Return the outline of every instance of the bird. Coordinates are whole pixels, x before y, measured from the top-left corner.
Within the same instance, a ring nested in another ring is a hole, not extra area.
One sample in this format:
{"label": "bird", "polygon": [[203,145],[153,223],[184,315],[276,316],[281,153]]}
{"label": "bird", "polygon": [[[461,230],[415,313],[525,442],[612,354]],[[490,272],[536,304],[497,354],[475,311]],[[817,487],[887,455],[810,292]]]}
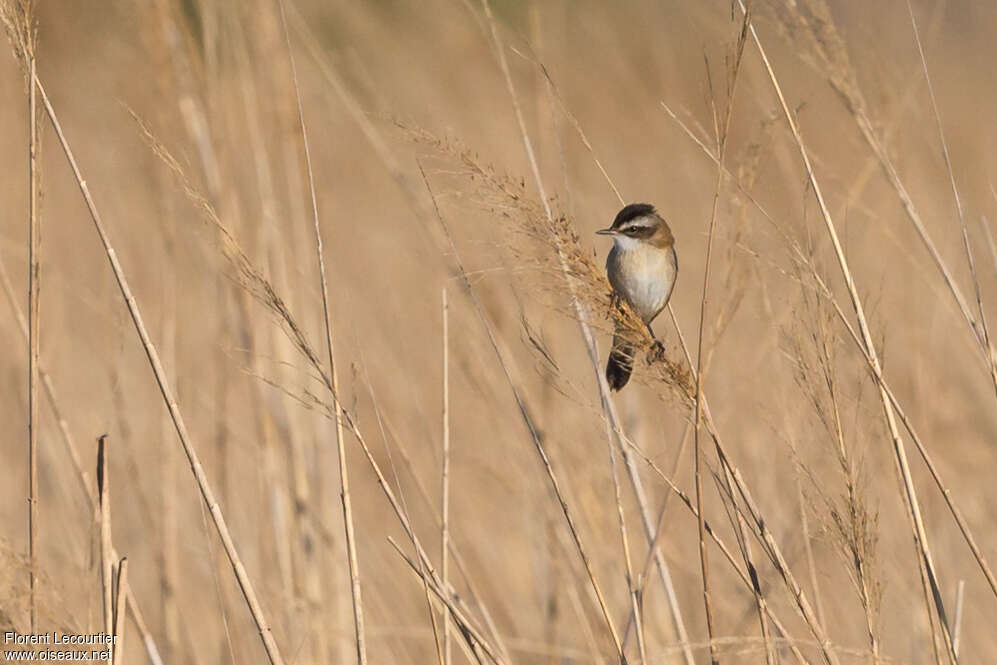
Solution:
{"label": "bird", "polygon": [[[650,203],[631,203],[621,209],[610,227],[595,233],[613,237],[614,244],[607,257],[606,268],[614,299],[625,300],[646,326],[658,349],[662,348],[651,327],[651,323],[666,306],[671,296],[678,273],[678,267],[674,236],[668,224]],[[636,347],[617,322],[612,345],[606,368],[606,380],[612,391],[619,391],[627,384],[632,372]]]}

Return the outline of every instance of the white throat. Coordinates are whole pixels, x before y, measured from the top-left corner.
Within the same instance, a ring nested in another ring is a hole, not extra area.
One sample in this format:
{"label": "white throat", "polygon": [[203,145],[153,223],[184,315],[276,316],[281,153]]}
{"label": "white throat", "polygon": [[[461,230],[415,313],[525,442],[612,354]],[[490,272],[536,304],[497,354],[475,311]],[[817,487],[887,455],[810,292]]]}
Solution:
{"label": "white throat", "polygon": [[628,251],[640,249],[645,242],[622,234],[613,236],[614,244],[622,251]]}

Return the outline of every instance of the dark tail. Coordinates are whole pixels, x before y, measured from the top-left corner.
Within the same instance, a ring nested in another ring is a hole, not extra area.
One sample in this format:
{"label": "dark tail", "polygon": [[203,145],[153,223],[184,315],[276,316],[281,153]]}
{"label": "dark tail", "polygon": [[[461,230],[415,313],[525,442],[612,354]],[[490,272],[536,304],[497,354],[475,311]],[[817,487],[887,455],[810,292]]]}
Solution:
{"label": "dark tail", "polygon": [[611,390],[618,391],[626,385],[631,375],[633,368],[634,357],[636,350],[635,346],[619,335],[614,335],[613,345],[608,360],[606,370],[606,379]]}

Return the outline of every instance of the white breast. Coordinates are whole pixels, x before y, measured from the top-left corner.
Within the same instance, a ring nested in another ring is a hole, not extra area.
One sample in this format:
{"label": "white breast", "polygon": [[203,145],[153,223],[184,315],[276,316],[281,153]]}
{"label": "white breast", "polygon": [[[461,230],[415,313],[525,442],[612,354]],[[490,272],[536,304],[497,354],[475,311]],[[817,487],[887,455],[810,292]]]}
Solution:
{"label": "white breast", "polygon": [[677,260],[673,246],[664,250],[625,236],[615,236],[614,246],[607,259],[607,272],[615,292],[629,302],[639,316],[647,323],[654,319],[666,305],[672,292],[677,274]]}

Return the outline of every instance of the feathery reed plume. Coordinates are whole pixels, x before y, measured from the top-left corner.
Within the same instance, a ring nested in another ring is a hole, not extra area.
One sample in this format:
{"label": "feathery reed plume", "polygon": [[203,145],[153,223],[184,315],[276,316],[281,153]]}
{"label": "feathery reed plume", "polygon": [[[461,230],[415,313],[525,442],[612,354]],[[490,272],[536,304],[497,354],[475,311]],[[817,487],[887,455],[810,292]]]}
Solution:
{"label": "feathery reed plume", "polygon": [[[375,459],[353,415],[346,409],[333,385],[332,379],[304,331],[275,287],[241,247],[235,236],[222,221],[212,205],[189,179],[181,165],[143,122],[133,114],[143,136],[150,148],[173,175],[190,201],[201,214],[201,219],[217,232],[221,252],[234,270],[237,283],[255,298],[274,315],[278,324],[307,364],[310,370],[329,394],[331,404],[319,397],[308,392],[301,396],[293,395],[302,405],[316,407],[328,418],[334,421],[338,410],[342,415],[343,422],[354,435],[378,480],[378,484],[391,506],[406,534],[414,544],[423,568],[434,584],[430,588],[442,592],[438,575],[403,509]],[[461,635],[465,642],[473,642],[473,648],[480,650],[499,665],[507,664],[507,660],[489,642],[477,628],[472,631],[462,631]],[[466,611],[460,608],[460,601],[455,597],[452,601],[442,600],[458,625],[468,621]]]}
{"label": "feathery reed plume", "polygon": [[[842,557],[863,609],[869,646],[875,664],[881,663],[878,624],[882,588],[876,575],[876,555],[879,526],[877,512],[870,508],[862,472],[862,459],[857,459],[852,445],[847,442],[844,428],[841,403],[842,399],[835,349],[839,341],[830,328],[834,315],[819,291],[810,284],[801,288],[804,319],[792,339],[792,349],[795,362],[795,378],[825,432],[837,464],[845,492],[837,497],[821,481],[827,474],[805,470],[810,482],[810,494],[816,498],[824,530]],[[806,284],[806,275],[800,275],[801,284]]]}
{"label": "feathery reed plume", "polygon": [[[447,171],[474,187],[476,204],[509,223],[506,247],[517,260],[530,265],[537,274],[548,276],[562,274],[558,255],[564,256],[564,270],[575,285],[576,295],[588,310],[601,315],[601,320],[588,323],[609,333],[618,325],[620,334],[639,348],[651,349],[654,342],[642,321],[625,302],[616,305],[604,269],[593,258],[592,251],[584,248],[574,222],[568,215],[552,208],[552,218],[548,221],[540,202],[528,195],[523,181],[501,173],[483,162],[476,153],[453,140],[440,138],[428,131],[396,119],[395,123],[409,138],[431,150],[436,157],[446,160]],[[660,354],[648,354],[649,380],[654,385],[664,387],[669,395],[691,402],[694,392],[688,368]],[[574,312],[563,304],[569,295],[563,279],[539,279],[534,281],[557,299],[553,305],[558,312]],[[529,240],[526,246],[516,238]]]}
{"label": "feathery reed plume", "polygon": [[[704,394],[703,399],[703,412],[707,429],[714,442],[716,450],[721,462],[730,472],[734,485],[742,496],[749,516],[765,545],[766,552],[794,599],[812,633],[816,639],[827,662],[838,663],[837,658],[830,648],[830,641],[825,630],[814,614],[813,609],[788,565],[779,547],[761,514],[739,472],[726,452],[714,423]],[[688,367],[692,367],[693,362],[673,310],[669,305],[669,312],[675,326]],[[576,125],[576,129],[591,152],[591,146],[585,139],[580,127]],[[694,399],[691,389],[685,396],[691,405]],[[785,634],[783,627],[772,617],[778,631]],[[612,181],[603,168],[602,173],[612,187]],[[803,656],[795,649],[794,654],[803,663]],[[754,28],[749,22],[744,23],[750,27],[750,31],[754,36]],[[747,193],[748,199],[757,205],[751,196]],[[649,529],[649,524],[645,521],[645,527]],[[635,490],[640,487],[635,482]],[[709,150],[701,146],[708,154]],[[649,530],[649,539],[653,538]],[[610,416],[614,412],[611,407]]]}
{"label": "feathery reed plume", "polygon": [[[608,318],[616,316],[624,325],[617,325],[617,331],[637,341],[642,348],[650,348],[654,341],[641,321],[626,304],[614,306],[609,285],[602,270],[581,246],[579,235],[567,215],[552,213],[546,204],[542,214],[539,204],[527,196],[524,183],[499,174],[492,167],[483,165],[473,152],[457,147],[451,142],[441,140],[422,130],[415,129],[409,133],[430,146],[438,153],[458,162],[466,171],[459,171],[469,182],[476,183],[483,201],[493,201],[489,209],[496,215],[514,220],[515,228],[542,248],[538,264],[540,273],[555,276],[550,280],[534,280],[542,283],[558,284],[552,291],[561,299],[569,299],[582,304],[567,311],[585,328],[591,324],[578,312],[605,310]],[[648,354],[648,361],[657,370],[655,377],[674,393],[688,400],[691,392],[688,370],[659,354]],[[640,507],[648,542],[655,540],[644,494],[629,450],[619,443]],[[651,548],[667,594],[670,588],[670,576],[660,553]],[[613,405],[604,401],[610,432],[619,436],[619,420]],[[673,594],[668,594],[680,635],[685,632]],[[511,241],[508,245],[521,263],[527,256]],[[600,368],[596,362],[597,380],[602,381]],[[632,625],[636,615],[632,613],[628,628]]]}
{"label": "feathery reed plume", "polygon": [[[738,190],[776,231],[791,248],[794,262],[808,267],[807,271],[818,285],[821,293],[834,307],[839,320],[849,333],[849,337],[866,360],[870,372],[879,385],[885,389],[889,400],[917,448],[963,537],[970,549],[993,593],[997,595],[997,581],[971,530],[947,485],[942,478],[933,457],[905,414],[898,400],[883,376],[881,370],[873,365],[871,357],[862,339],[834,298],[832,293],[810,261],[807,255],[775,221],[766,209],[747,190],[734,173],[728,172],[728,176],[734,178]],[[712,152],[667,105],[663,104],[665,111],[714,163],[718,160]],[[997,252],[984,217],[983,226],[988,237],[992,256],[997,257]],[[909,205],[905,190],[900,190],[908,215],[916,214],[916,209]],[[838,83],[844,89],[852,89],[848,84]],[[798,281],[799,277],[786,273],[788,277]],[[896,171],[888,171],[894,175]]]}
{"label": "feathery reed plume", "polygon": [[621,664],[625,665],[626,661],[618,631],[611,617],[606,599],[596,578],[590,557],[583,543],[574,518],[565,498],[561,485],[539,433],[523,397],[521,390],[513,379],[511,372],[501,351],[493,330],[486,317],[480,301],[461,260],[449,228],[439,208],[436,196],[433,192],[425,172],[420,163],[420,170],[432,202],[438,220],[449,242],[457,266],[465,286],[474,304],[476,312],[485,329],[491,347],[499,361],[516,403],[522,420],[528,431],[535,450],[538,454],[558,501],[579,557],[582,561],[593,593],[597,601]]}
{"label": "feathery reed plume", "polygon": [[[832,243],[837,261],[843,277],[862,337],[863,346],[876,373],[881,374],[881,364],[865,313],[865,308],[859,295],[835,225],[812,166],[808,151],[801,135],[798,124],[788,106],[781,86],[753,24],[750,28],[752,38],[761,56],[770,81],[791,131],[820,211],[822,220]],[[878,388],[894,451],[898,471],[902,480],[904,498],[911,529],[919,554],[919,565],[923,577],[931,588],[935,609],[938,613],[947,649],[951,653],[951,638],[938,586],[938,580],[925,530],[915,487],[907,459],[905,446],[898,429],[895,410],[881,383]],[[932,605],[926,591],[926,605],[930,618],[932,610]],[[737,1],[743,14],[747,11],[742,0]]]}
{"label": "feathery reed plume", "polygon": [[[989,375],[997,392],[997,357],[989,342],[989,335],[984,329],[984,324],[975,317],[952,272],[926,227],[918,209],[890,155],[885,142],[878,132],[867,102],[858,83],[853,65],[825,0],[802,0],[792,3],[792,10],[779,12],[780,27],[792,36],[797,37],[808,48],[800,50],[804,59],[827,78],[828,82],[854,120],[862,137],[879,163],[885,177],[895,191],[910,222],[939,272],[958,307],[981,353]],[[938,121],[938,112],[913,12],[908,3],[909,13],[920,58],[921,69],[927,81],[934,115]],[[937,121],[942,149],[959,218],[963,219],[962,205],[951,169],[945,137]]]}

